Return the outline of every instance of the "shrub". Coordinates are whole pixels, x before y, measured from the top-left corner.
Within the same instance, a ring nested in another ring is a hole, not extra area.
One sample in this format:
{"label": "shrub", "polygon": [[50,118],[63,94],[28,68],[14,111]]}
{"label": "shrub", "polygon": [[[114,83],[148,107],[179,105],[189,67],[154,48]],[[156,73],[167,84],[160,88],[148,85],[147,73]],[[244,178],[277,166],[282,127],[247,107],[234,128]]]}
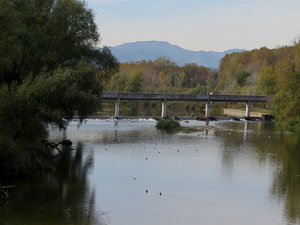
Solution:
{"label": "shrub", "polygon": [[156,125],[156,128],[162,130],[171,131],[181,128],[181,126],[179,122],[175,120],[171,119],[163,119],[159,121],[158,121]]}

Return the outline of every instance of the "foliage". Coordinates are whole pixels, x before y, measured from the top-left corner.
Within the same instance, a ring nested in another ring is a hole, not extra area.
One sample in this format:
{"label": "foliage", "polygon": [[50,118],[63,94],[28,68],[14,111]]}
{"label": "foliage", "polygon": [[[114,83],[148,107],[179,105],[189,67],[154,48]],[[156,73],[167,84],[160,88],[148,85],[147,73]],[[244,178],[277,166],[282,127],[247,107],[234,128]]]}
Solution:
{"label": "foliage", "polygon": [[271,95],[275,94],[276,88],[276,76],[274,71],[272,67],[270,66],[268,66],[263,69],[263,70],[259,72],[258,81],[258,90],[259,92],[267,95]]}
{"label": "foliage", "polygon": [[211,71],[210,69],[202,66],[198,66],[197,64],[193,63],[191,64],[186,64],[183,68],[183,70],[185,74],[185,78],[183,82],[183,87],[194,87],[198,85],[198,84],[205,85],[208,77],[210,75]]}
{"label": "foliage", "polygon": [[142,79],[143,79],[141,74],[134,74],[132,75],[131,75],[127,81],[126,87],[126,91],[129,92],[141,92],[142,90]]}
{"label": "foliage", "polygon": [[217,90],[222,93],[235,94],[250,94],[254,95],[258,94],[265,95],[275,95],[272,103],[275,109],[279,109],[273,113],[277,113],[277,118],[282,124],[297,125],[300,121],[300,96],[300,43],[298,40],[293,46],[283,47],[272,49],[263,48],[241,53],[233,53],[225,56],[222,60],[220,65]]}
{"label": "foliage", "polygon": [[108,90],[114,92],[125,92],[125,90],[128,78],[125,73],[120,72],[115,74],[114,74],[111,79],[108,86]]}
{"label": "foliage", "polygon": [[240,86],[244,86],[246,83],[247,78],[251,75],[249,72],[243,71],[241,71],[236,74],[237,80],[237,84]]}
{"label": "foliage", "polygon": [[91,113],[95,113],[99,107],[102,88],[101,81],[109,78],[110,74],[118,71],[118,63],[107,47],[100,50],[95,47],[100,38],[92,11],[88,9],[83,1],[77,0],[47,0],[43,1],[31,0],[20,1],[16,0],[0,0],[0,7],[0,37],[0,131],[0,169],[3,175],[20,174],[34,171],[45,168],[49,165],[50,151],[46,146],[48,126],[63,128],[67,125],[67,121],[77,114],[82,120]]}
{"label": "foliage", "polygon": [[276,92],[274,102],[278,105],[279,109],[279,114],[282,118],[282,119],[291,124],[295,125],[300,122],[300,65],[299,61],[300,53],[300,43],[297,43],[294,50],[294,57],[289,60],[287,59],[280,62],[277,67],[277,78],[278,82],[277,85],[278,91]]}
{"label": "foliage", "polygon": [[191,89],[190,93],[193,94],[207,94],[207,87],[205,86],[200,85],[202,84],[198,84],[197,87],[196,87],[192,89]]}
{"label": "foliage", "polygon": [[156,128],[162,130],[169,131],[173,131],[181,127],[180,123],[178,121],[171,119],[161,119],[163,120],[159,120],[156,125]]}
{"label": "foliage", "polygon": [[24,100],[35,106],[37,110],[40,110],[40,115],[43,115],[44,120],[48,123],[53,123],[63,129],[63,121],[66,120],[72,119],[75,113],[79,115],[81,120],[85,118],[90,114],[95,113],[100,106],[101,86],[98,76],[98,70],[94,65],[88,64],[85,62],[81,62],[73,68],[59,68],[53,71],[41,73],[39,76],[34,79],[28,78],[18,87]]}
{"label": "foliage", "polygon": [[217,78],[217,73],[208,68],[194,64],[187,64],[181,67],[164,57],[153,61],[142,61],[133,63],[124,63],[120,65],[120,71],[114,74],[108,82],[109,83],[106,87],[106,91],[115,91],[138,92],[142,90],[144,92],[155,93],[162,92],[166,93],[170,92],[175,93],[189,93],[191,88],[195,88],[199,91],[199,87],[207,88],[211,91],[215,90]]}
{"label": "foliage", "polygon": [[0,100],[3,104],[0,105],[0,163],[1,175],[11,175],[29,172],[28,170],[34,171],[45,166],[45,162],[50,154],[46,151],[45,140],[47,136],[46,124],[42,122],[40,115],[36,113],[36,107],[25,100],[24,99],[20,92],[19,87],[15,85],[9,89],[7,85],[5,85],[0,88]]}
{"label": "foliage", "polygon": [[65,127],[67,120],[72,118],[75,113],[79,115],[82,120],[91,113],[95,112],[99,107],[100,101],[101,87],[97,75],[97,69],[92,65],[82,62],[73,68],[59,68],[53,71],[43,73],[35,78],[28,77],[22,84],[9,87],[5,85],[0,88],[0,100],[5,103],[0,105],[0,164],[1,171],[5,174],[11,174],[28,173],[43,168],[49,164],[47,162],[50,157],[50,151],[46,147],[47,129],[49,125],[61,128]]}

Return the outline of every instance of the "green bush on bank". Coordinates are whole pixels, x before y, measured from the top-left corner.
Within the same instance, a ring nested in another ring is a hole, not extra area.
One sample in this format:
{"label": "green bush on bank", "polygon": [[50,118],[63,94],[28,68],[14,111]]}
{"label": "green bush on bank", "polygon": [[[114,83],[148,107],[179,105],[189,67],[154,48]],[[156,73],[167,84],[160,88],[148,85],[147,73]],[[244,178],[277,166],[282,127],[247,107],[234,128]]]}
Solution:
{"label": "green bush on bank", "polygon": [[159,120],[156,125],[156,128],[161,130],[170,131],[174,131],[180,129],[181,127],[180,123],[178,121],[171,119],[161,119],[163,120]]}
{"label": "green bush on bank", "polygon": [[171,119],[167,118],[169,119],[163,119],[158,121],[156,125],[156,128],[162,131],[170,132],[172,133],[179,132],[188,133],[199,132],[199,129],[193,128],[194,127],[189,127],[181,126],[179,122],[175,120]]}

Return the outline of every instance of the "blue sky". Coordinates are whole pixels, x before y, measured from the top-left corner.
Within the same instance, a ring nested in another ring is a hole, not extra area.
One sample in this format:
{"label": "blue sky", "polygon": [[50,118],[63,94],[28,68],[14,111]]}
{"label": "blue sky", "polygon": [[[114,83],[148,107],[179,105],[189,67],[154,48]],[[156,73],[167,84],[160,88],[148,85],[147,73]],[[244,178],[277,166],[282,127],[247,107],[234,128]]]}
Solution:
{"label": "blue sky", "polygon": [[101,45],[113,46],[128,42],[153,40],[166,41],[184,48],[194,50],[207,50],[222,51],[233,48],[250,49],[259,48],[265,46],[271,48],[284,45],[290,45],[300,32],[300,0],[147,0],[86,0],[88,7],[93,9],[102,39]]}

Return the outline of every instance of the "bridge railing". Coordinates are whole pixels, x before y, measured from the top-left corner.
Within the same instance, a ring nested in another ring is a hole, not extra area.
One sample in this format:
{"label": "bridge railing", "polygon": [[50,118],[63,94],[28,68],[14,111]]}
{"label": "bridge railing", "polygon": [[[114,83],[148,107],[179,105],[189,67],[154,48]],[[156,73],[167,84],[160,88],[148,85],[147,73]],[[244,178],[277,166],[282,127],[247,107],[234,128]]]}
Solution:
{"label": "bridge railing", "polygon": [[212,94],[208,95],[190,94],[163,94],[141,93],[102,93],[102,99],[115,100],[115,117],[119,117],[120,100],[157,100],[162,101],[162,108],[161,117],[167,117],[167,101],[206,101],[205,113],[205,117],[210,118],[210,106],[211,102],[246,102],[246,108],[245,117],[250,117],[251,106],[253,102],[266,102],[272,99],[272,96],[244,95],[230,95]]}

